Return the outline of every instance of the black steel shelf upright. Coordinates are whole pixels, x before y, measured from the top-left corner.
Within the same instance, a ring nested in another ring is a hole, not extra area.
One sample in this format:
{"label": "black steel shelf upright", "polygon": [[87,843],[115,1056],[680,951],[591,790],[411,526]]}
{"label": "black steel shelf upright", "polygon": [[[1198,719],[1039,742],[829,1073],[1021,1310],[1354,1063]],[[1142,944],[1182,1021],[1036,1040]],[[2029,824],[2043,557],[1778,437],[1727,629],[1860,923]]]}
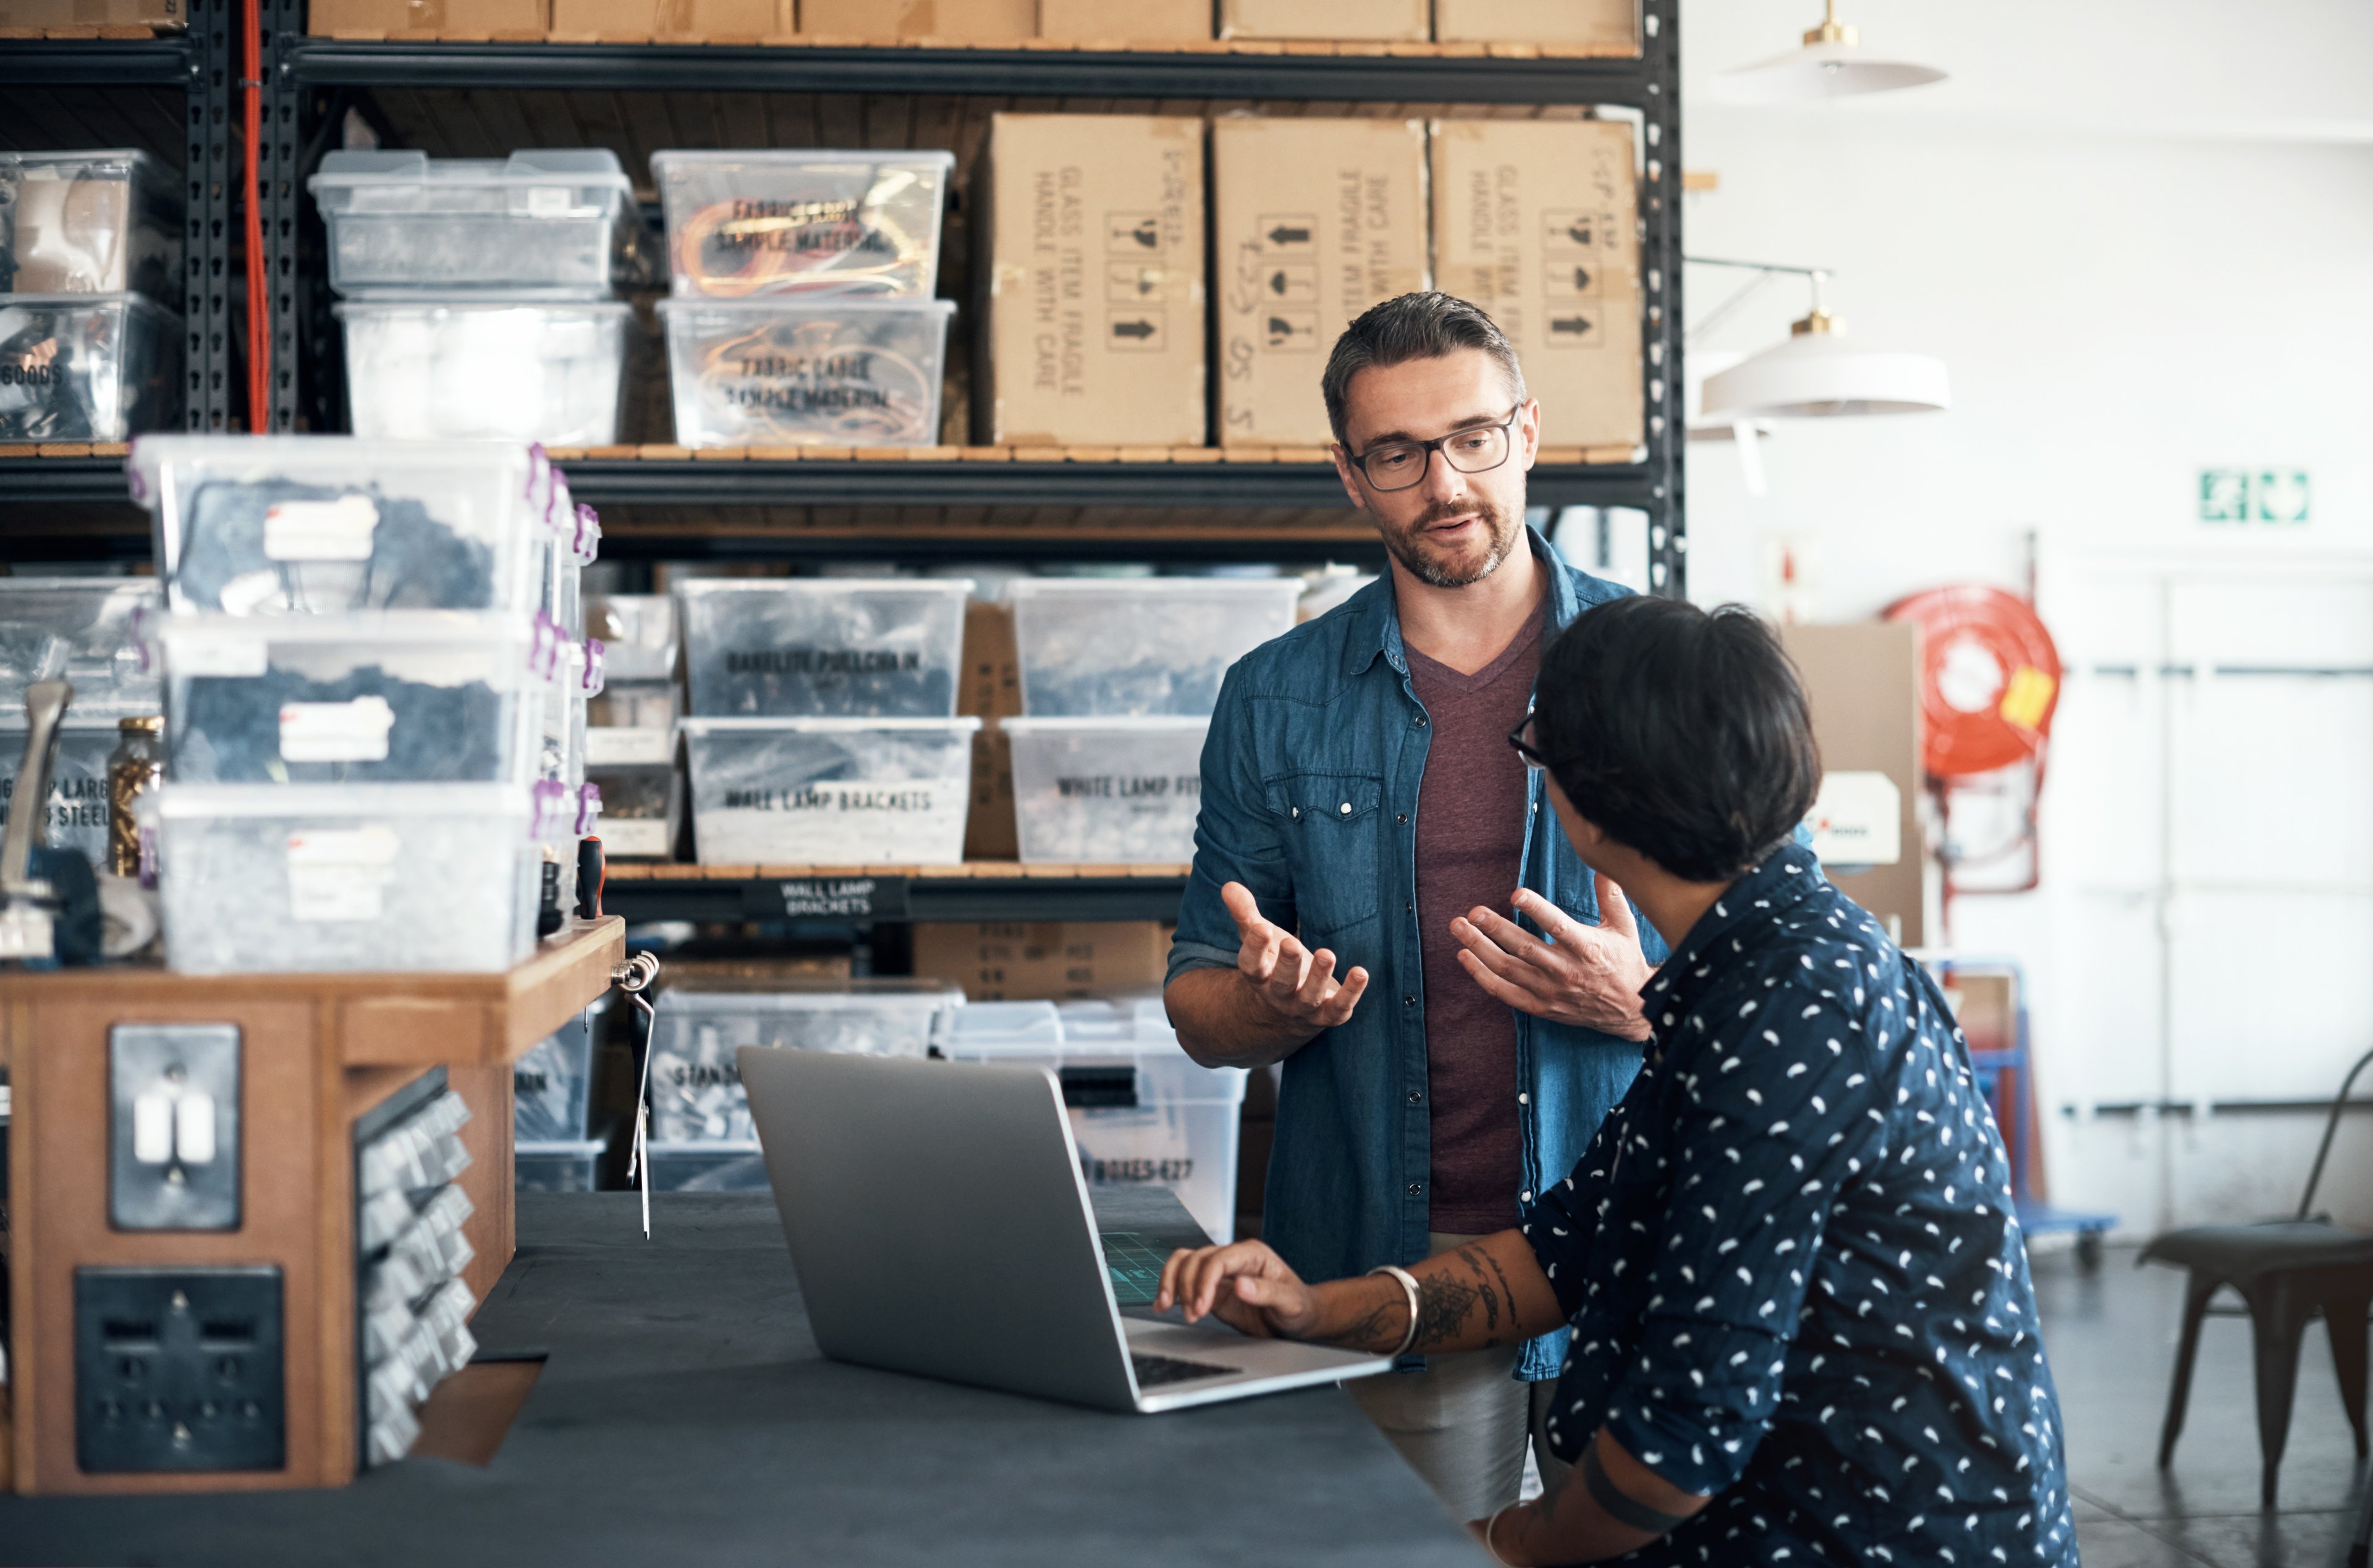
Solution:
{"label": "black steel shelf upright", "polygon": [[[186,207],[182,297],[160,302],[180,312],[185,327],[183,428],[196,433],[232,429],[240,383],[237,336],[244,314],[237,295],[236,185],[240,168],[236,93],[237,0],[188,0],[184,32],[145,39],[36,39],[0,42],[0,87],[50,95],[130,87],[179,90],[181,99],[183,194]],[[43,501],[122,501],[125,493],[119,474],[94,488],[79,472],[59,472],[56,488],[37,484],[26,499]]]}

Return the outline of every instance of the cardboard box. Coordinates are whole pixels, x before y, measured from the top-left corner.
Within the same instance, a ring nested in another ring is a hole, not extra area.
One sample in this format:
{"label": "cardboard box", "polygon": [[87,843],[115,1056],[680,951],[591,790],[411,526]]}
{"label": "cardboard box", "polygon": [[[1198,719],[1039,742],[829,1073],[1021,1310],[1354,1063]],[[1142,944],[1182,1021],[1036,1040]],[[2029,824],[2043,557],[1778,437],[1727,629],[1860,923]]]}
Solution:
{"label": "cardboard box", "polygon": [[1574,46],[1606,56],[1637,55],[1640,52],[1638,0],[1433,0],[1433,37],[1440,41],[1552,44]]}
{"label": "cardboard box", "polygon": [[1192,117],[995,114],[975,203],[987,215],[975,229],[975,261],[980,339],[975,357],[974,439],[981,445],[1198,446],[1206,439],[1203,121]]}
{"label": "cardboard box", "polygon": [[1379,301],[1427,287],[1426,132],[1422,122],[1376,119],[1277,119],[1241,117],[1217,120],[1212,128],[1218,359],[1218,432],[1222,446],[1324,446],[1332,440],[1319,386],[1331,347],[1351,319]]}
{"label": "cardboard box", "polygon": [[915,974],[963,986],[969,1001],[1061,1000],[1160,987],[1165,974],[1173,923],[1146,921],[1124,923],[918,923],[912,928]]}
{"label": "cardboard box", "polygon": [[980,41],[1017,41],[1034,37],[1037,29],[1036,0],[799,0],[799,29],[801,34],[884,42],[928,38]]}
{"label": "cardboard box", "polygon": [[1926,945],[1924,916],[1927,854],[1916,810],[1922,785],[1918,630],[1909,622],[1874,621],[1862,623],[1783,626],[1783,645],[1801,673],[1826,773],[1858,772],[1883,773],[1899,793],[1899,859],[1853,874],[1830,873],[1837,887],[1872,913],[1907,948]]}
{"label": "cardboard box", "polygon": [[129,27],[177,29],[186,26],[187,11],[181,0],[0,0],[0,29],[36,29]]}
{"label": "cardboard box", "polygon": [[1010,741],[996,721],[1023,712],[1011,608],[1005,604],[974,602],[966,606],[958,713],[981,717],[985,723],[975,738],[972,800],[966,826],[964,852],[966,860],[1017,861],[1018,835],[1014,808]]}
{"label": "cardboard box", "polygon": [[1222,0],[1219,36],[1224,39],[1422,41],[1431,38],[1430,0]]}
{"label": "cardboard box", "polygon": [[1494,319],[1518,353],[1528,387],[1541,405],[1543,445],[1630,449],[1642,441],[1643,387],[1637,203],[1632,128],[1623,122],[1436,121],[1430,135],[1436,286],[1477,304]]}
{"label": "cardboard box", "polygon": [[1039,0],[1037,24],[1039,37],[1068,41],[1131,44],[1210,41],[1215,34],[1211,0]]}
{"label": "cardboard box", "polygon": [[[447,36],[544,35],[551,26],[551,0],[310,0],[308,28],[314,36],[368,37],[420,34]],[[640,9],[648,17],[655,0],[641,0]],[[649,36],[648,22],[635,36]]]}
{"label": "cardboard box", "polygon": [[653,38],[682,41],[742,41],[791,36],[795,27],[794,0],[552,0],[551,31],[556,36],[622,40]]}

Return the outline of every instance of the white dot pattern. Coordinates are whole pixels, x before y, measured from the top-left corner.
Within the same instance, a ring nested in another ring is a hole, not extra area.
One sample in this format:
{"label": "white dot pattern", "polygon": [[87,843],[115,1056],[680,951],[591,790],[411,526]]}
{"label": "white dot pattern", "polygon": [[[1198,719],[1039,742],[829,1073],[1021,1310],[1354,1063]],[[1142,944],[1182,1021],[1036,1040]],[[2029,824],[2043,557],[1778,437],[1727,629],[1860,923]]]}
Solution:
{"label": "white dot pattern", "polygon": [[1708,1509],[1627,1559],[1630,1562],[2078,1563],[2064,1481],[2059,1406],[2044,1354],[2004,1147],[1941,993],[1800,850],[1788,849],[1727,889],[1648,987],[1655,1040],[1640,1075],[1566,1180],[1543,1195],[1524,1227],[1575,1330],[1548,1428],[1554,1451],[1570,1459],[1601,1423],[1647,1467],[1685,1491],[1717,1496]]}

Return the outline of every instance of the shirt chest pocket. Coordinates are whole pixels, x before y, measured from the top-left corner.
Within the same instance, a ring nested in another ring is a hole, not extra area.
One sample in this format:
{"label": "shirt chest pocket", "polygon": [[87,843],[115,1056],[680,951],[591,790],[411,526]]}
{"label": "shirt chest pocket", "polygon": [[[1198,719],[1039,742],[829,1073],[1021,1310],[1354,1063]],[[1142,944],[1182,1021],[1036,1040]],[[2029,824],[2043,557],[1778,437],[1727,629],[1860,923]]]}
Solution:
{"label": "shirt chest pocket", "polygon": [[1375,917],[1381,901],[1379,883],[1382,779],[1373,774],[1309,772],[1287,775],[1267,783],[1267,806],[1274,817],[1292,867],[1302,936],[1311,944]]}

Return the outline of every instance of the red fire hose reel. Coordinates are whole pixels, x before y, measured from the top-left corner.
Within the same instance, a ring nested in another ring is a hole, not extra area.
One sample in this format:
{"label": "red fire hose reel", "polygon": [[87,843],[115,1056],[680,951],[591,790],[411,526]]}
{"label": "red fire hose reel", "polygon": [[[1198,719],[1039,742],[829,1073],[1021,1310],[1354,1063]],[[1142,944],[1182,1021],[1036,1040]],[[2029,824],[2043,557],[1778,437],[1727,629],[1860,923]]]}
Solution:
{"label": "red fire hose reel", "polygon": [[1932,777],[1950,779],[1989,772],[2041,757],[2060,693],[2063,668],[2049,633],[2027,601],[1996,588],[1965,586],[1929,590],[1908,597],[1888,609],[1887,619],[1913,622],[1922,633],[1921,698],[1923,720],[1923,766]]}

